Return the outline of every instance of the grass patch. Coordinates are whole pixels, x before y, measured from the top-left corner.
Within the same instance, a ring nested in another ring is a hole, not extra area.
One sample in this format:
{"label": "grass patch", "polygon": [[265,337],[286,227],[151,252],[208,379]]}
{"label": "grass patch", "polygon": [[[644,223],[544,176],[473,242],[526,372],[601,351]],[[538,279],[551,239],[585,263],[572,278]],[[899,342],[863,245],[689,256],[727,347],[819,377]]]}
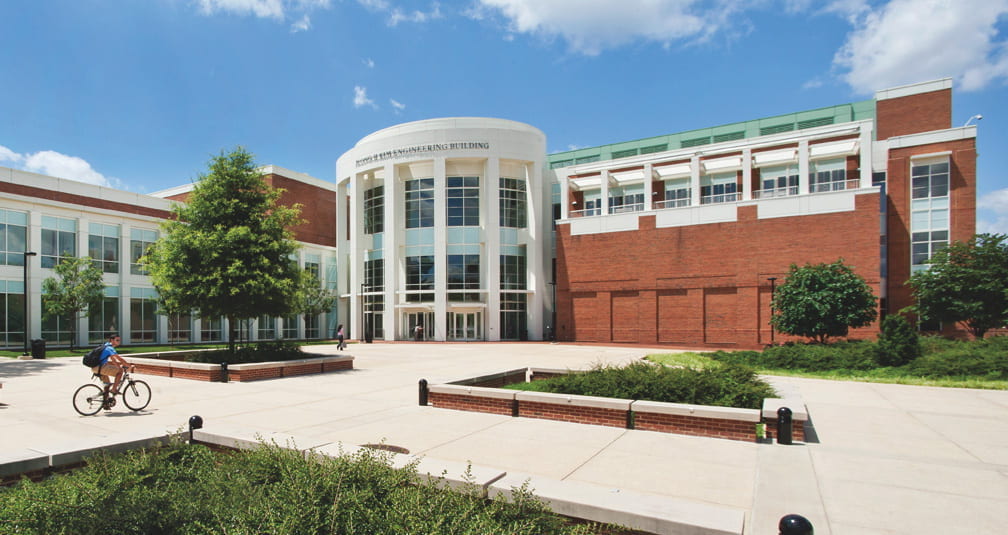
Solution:
{"label": "grass patch", "polygon": [[418,478],[415,463],[401,469],[391,467],[390,453],[364,448],[353,454],[333,458],[317,456],[310,461],[299,451],[266,444],[254,450],[216,453],[201,445],[176,444],[156,451],[139,451],[113,456],[98,453],[81,469],[34,484],[25,479],[14,487],[0,489],[0,532],[28,534],[117,532],[127,534],[198,534],[221,533],[325,534],[363,533],[372,534],[422,533],[427,534],[494,533],[564,535],[569,534],[620,533],[605,526],[572,523],[554,514],[526,488],[515,489],[513,502],[481,499],[478,485],[458,492]]}

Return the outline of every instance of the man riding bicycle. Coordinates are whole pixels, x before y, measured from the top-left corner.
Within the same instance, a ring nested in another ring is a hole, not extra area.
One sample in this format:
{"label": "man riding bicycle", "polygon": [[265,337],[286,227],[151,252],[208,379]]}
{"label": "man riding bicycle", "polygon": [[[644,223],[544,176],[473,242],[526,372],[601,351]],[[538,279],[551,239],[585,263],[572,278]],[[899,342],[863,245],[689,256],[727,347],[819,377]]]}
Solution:
{"label": "man riding bicycle", "polygon": [[[115,348],[121,344],[121,337],[116,333],[109,334],[109,336],[102,353],[99,365],[92,368],[93,373],[101,376],[106,393],[109,393],[109,387],[112,387],[110,393],[114,395],[118,394],[118,388],[124,372],[124,368],[129,368],[131,365],[117,353]],[[113,375],[115,378],[114,385],[110,379]]]}

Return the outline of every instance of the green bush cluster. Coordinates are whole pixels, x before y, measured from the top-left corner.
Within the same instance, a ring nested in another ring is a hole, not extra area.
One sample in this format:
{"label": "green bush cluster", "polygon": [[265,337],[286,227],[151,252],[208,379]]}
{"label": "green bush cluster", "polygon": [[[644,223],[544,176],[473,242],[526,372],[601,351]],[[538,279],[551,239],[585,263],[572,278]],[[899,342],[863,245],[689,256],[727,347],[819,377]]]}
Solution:
{"label": "green bush cluster", "polygon": [[569,374],[527,384],[529,389],[547,392],[651,401],[747,408],[760,408],[764,398],[776,397],[775,391],[750,368],[736,365],[697,369],[682,367],[667,367],[643,361],[638,361],[622,367],[598,365],[586,372]]}
{"label": "green bush cluster", "polygon": [[801,372],[866,372],[885,369],[899,375],[932,379],[955,378],[977,378],[987,380],[1008,380],[1008,337],[998,336],[980,340],[964,341],[949,340],[938,337],[919,337],[914,333],[907,334],[899,325],[887,333],[883,333],[878,342],[866,341],[849,341],[830,344],[788,344],[768,348],[763,351],[717,351],[706,355],[721,363],[744,365],[763,370],[791,370]]}
{"label": "green bush cluster", "polygon": [[474,486],[469,493],[443,489],[435,482],[420,481],[414,464],[403,469],[392,468],[386,452],[365,450],[345,457],[306,459],[298,450],[265,445],[253,451],[216,453],[202,446],[177,445],[154,452],[137,452],[116,456],[98,455],[80,470],[39,483],[23,481],[14,487],[0,490],[0,532],[26,534],[94,533],[163,534],[269,533],[274,534],[390,534],[413,533],[437,534],[484,533],[544,534],[591,533],[598,525],[571,525],[555,515],[526,488],[515,489],[512,502],[482,499]]}
{"label": "green bush cluster", "polygon": [[884,366],[900,366],[908,363],[921,356],[921,348],[918,335],[908,321],[902,315],[887,315],[881,323],[877,351],[877,362]]}
{"label": "green bush cluster", "polygon": [[208,351],[192,355],[188,360],[192,362],[236,364],[296,360],[305,357],[298,342],[280,340],[274,341],[263,341],[238,348],[233,352],[226,349],[215,351]]}

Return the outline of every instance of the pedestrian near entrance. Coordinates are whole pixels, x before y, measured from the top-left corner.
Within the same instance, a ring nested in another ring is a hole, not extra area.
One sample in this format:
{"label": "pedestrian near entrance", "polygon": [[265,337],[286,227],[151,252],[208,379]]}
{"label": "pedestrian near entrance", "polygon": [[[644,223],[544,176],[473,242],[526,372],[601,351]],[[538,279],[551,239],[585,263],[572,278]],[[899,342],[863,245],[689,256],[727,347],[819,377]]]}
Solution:
{"label": "pedestrian near entrance", "polygon": [[345,349],[346,345],[344,340],[345,336],[343,329],[343,325],[341,323],[337,328],[338,349],[341,350]]}
{"label": "pedestrian near entrance", "polygon": [[414,328],[414,340],[418,342],[423,340],[423,327],[420,325],[416,325]]}

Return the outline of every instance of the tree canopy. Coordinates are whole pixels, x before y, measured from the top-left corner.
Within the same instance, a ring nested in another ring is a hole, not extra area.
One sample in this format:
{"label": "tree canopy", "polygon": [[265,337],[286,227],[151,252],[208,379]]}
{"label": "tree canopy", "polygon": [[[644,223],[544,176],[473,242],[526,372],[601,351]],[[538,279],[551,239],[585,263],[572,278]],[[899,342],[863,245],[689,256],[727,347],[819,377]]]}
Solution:
{"label": "tree canopy", "polygon": [[263,316],[281,316],[298,312],[304,274],[293,259],[300,246],[294,239],[292,228],[300,223],[300,204],[288,207],[277,203],[283,190],[270,187],[255,164],[252,154],[240,147],[231,152],[213,157],[209,163],[209,172],[199,177],[186,204],[173,207],[174,219],[162,224],[163,236],[148,249],[143,261],[158,292],[163,310],[172,311],[195,310],[200,317],[227,317],[231,327],[228,340],[234,345],[233,333],[238,321]]}
{"label": "tree canopy", "polygon": [[965,242],[955,242],[934,254],[930,260],[928,268],[913,274],[907,284],[912,288],[916,304],[908,308],[922,319],[961,324],[977,338],[983,338],[988,330],[1008,325],[1008,234],[977,234],[972,240]]}
{"label": "tree canopy", "polygon": [[70,349],[74,348],[77,320],[89,307],[99,305],[104,297],[104,285],[102,272],[89,257],[62,257],[53,269],[57,277],[46,278],[42,285],[44,304],[43,317],[65,317],[69,320],[70,338]]}
{"label": "tree canopy", "polygon": [[865,280],[843,263],[842,259],[830,264],[807,264],[803,267],[792,264],[787,278],[775,291],[771,306],[773,314],[771,323],[779,332],[811,338],[821,343],[826,342],[828,338],[846,336],[851,328],[866,326],[877,318],[876,298]]}

